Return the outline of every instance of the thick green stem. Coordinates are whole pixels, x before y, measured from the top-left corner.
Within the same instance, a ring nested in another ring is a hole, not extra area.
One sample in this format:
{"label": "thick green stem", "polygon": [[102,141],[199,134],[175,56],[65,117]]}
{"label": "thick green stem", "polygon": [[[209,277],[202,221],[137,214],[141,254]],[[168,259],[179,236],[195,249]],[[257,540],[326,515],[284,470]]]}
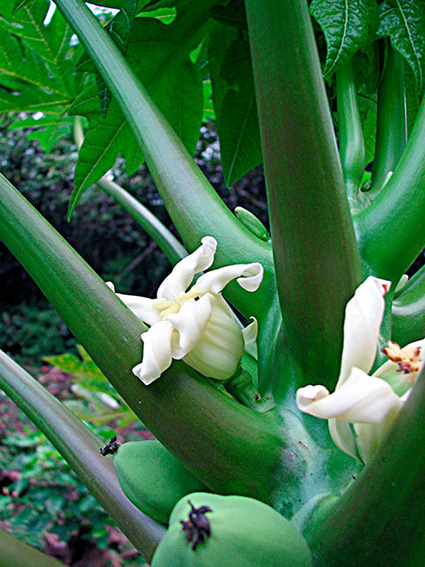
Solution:
{"label": "thick green stem", "polygon": [[[106,511],[140,552],[146,560],[150,561],[157,546],[165,534],[165,528],[141,512],[129,501],[120,488],[111,459],[102,457],[99,450],[104,443],[38,382],[0,350],[0,387],[48,438]],[[3,565],[2,558],[0,551],[0,565]],[[51,564],[46,561],[43,567]]]}
{"label": "thick green stem", "polygon": [[392,339],[402,346],[425,337],[425,266],[423,266],[409,281],[401,292],[395,297],[392,307]]}
{"label": "thick green stem", "polygon": [[275,264],[281,308],[290,345],[308,382],[326,380],[331,387],[338,375],[342,345],[342,331],[345,306],[360,281],[360,265],[331,117],[306,0],[246,0],[246,4],[259,112]]}
{"label": "thick green stem", "polygon": [[416,567],[422,563],[425,552],[425,500],[423,496],[425,489],[425,376],[423,370],[408,401],[376,456],[353,483],[337,504],[332,507],[326,519],[316,526],[317,531],[311,535],[310,543],[316,556],[316,567],[375,567],[382,564],[388,567]]}
{"label": "thick green stem", "polygon": [[0,529],[0,567],[17,567],[21,565],[27,567],[66,567],[63,563],[53,558],[46,555],[15,537]]}
{"label": "thick green stem", "polygon": [[356,229],[365,272],[397,282],[425,246],[425,101],[423,99],[409,141],[393,174],[383,189],[370,206],[355,217]]}
{"label": "thick green stem", "polygon": [[356,85],[354,79],[354,74],[351,60],[346,63],[335,74],[339,132],[339,150],[344,179],[348,198],[351,205],[352,210],[356,210],[359,206],[358,199],[360,183],[364,174],[365,162],[365,147],[362,127],[358,105]]}
{"label": "thick green stem", "polygon": [[139,334],[147,329],[128,308],[124,306],[115,295],[65,241],[5,179],[0,177],[0,237],[30,274],[78,339],[126,401],[157,438],[196,475],[214,491],[250,495],[269,502],[280,484],[279,472],[285,467],[283,446],[291,442],[293,432],[281,430],[281,419],[273,412],[260,414],[238,404],[220,392],[181,362],[175,362],[161,378],[146,388],[130,371],[142,358],[142,345]]}
{"label": "thick green stem", "polygon": [[378,102],[377,125],[376,146],[372,177],[373,184],[368,196],[373,198],[383,187],[389,173],[394,171],[407,143],[407,121],[406,98],[404,79],[404,66],[403,57],[388,45],[388,57],[386,69],[378,93]]}
{"label": "thick green stem", "polygon": [[[215,192],[136,76],[132,72],[124,58],[100,24],[81,0],[57,0],[56,4],[79,38],[116,99],[135,136],[163,200],[172,219],[184,242],[190,250],[197,248],[203,235],[213,235],[219,243],[216,259],[217,265],[258,261],[262,263],[267,273],[266,280],[258,294],[267,296],[267,289],[271,293],[273,269],[270,246],[253,236],[234,216]],[[238,291],[238,308],[248,315],[252,314],[252,297],[247,293]],[[210,9],[217,1],[199,3],[193,10],[192,21],[198,13],[198,18],[207,18]]]}

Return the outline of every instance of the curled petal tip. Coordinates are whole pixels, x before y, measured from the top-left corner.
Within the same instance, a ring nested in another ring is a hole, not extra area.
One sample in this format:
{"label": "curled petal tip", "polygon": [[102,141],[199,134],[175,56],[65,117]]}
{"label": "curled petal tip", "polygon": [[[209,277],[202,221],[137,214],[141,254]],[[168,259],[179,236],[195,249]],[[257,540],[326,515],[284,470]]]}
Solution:
{"label": "curled petal tip", "polygon": [[133,374],[145,385],[147,386],[158,379],[161,375],[162,374],[154,375],[156,374],[152,374],[146,375],[143,371],[143,363],[140,363],[132,369]]}
{"label": "curled petal tip", "polygon": [[321,385],[308,385],[308,386],[298,389],[296,397],[297,404],[300,410],[306,413],[310,413],[309,408],[311,405],[331,395],[327,388]]}
{"label": "curled petal tip", "polygon": [[238,278],[237,281],[241,287],[247,291],[252,292],[256,291],[259,287],[262,281],[264,273],[264,268],[260,263],[256,262],[255,263],[249,264],[243,274],[242,273],[243,277]]}
{"label": "curled petal tip", "polygon": [[201,243],[205,246],[210,246],[208,247],[214,248],[214,253],[217,247],[217,242],[215,238],[211,236],[206,236],[201,239]]}

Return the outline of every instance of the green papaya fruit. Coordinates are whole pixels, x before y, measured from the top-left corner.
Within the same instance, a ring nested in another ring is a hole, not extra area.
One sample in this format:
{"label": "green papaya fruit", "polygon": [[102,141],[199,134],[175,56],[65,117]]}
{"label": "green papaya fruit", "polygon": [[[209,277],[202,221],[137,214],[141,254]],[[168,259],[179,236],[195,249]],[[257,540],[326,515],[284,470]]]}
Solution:
{"label": "green papaya fruit", "polygon": [[158,441],[141,441],[123,443],[114,455],[114,465],[120,485],[126,495],[133,504],[150,517],[161,523],[168,523],[169,517],[176,503],[184,496],[192,492],[201,490],[205,491],[209,489],[191,473]]}
{"label": "green papaya fruit", "polygon": [[184,497],[178,502],[171,515],[169,529],[155,552],[151,567],[249,567],[312,567],[312,558],[307,542],[292,524],[275,510],[263,503],[250,498],[237,496],[223,496],[205,493],[196,493]]}

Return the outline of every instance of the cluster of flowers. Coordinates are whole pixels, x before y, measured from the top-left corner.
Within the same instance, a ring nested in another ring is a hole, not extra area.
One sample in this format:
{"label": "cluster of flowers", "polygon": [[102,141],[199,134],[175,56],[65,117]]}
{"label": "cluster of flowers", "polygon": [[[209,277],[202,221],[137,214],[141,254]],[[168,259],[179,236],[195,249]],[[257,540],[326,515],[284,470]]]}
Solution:
{"label": "cluster of flowers", "polygon": [[[155,299],[118,294],[119,298],[150,328],[141,337],[144,344],[143,361],[132,370],[146,386],[158,378],[171,364],[173,359],[182,359],[202,374],[220,380],[226,380],[235,373],[242,356],[245,343],[256,339],[257,321],[242,330],[221,294],[225,286],[234,279],[246,290],[252,292],[257,290],[263,278],[263,269],[260,263],[240,264],[223,267],[202,275],[189,287],[196,275],[208,269],[213,264],[217,243],[213,237],[204,237],[199,248],[178,263],[160,286]],[[328,420],[332,439],[342,451],[367,463],[376,450],[409,395],[422,362],[421,351],[425,340],[413,343],[402,349],[392,341],[383,349],[388,359],[373,375],[369,375],[377,354],[380,331],[385,309],[385,296],[392,283],[371,276],[358,287],[354,296],[347,304],[344,327],[344,340],[340,374],[335,390],[332,394],[323,385],[310,385],[297,390],[297,403],[300,410],[316,417]]]}

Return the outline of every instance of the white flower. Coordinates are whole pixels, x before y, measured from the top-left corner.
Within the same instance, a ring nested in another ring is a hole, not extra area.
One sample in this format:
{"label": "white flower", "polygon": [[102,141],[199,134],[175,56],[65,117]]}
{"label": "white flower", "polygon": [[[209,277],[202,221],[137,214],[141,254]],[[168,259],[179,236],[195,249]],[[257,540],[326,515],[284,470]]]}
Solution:
{"label": "white flower", "polygon": [[365,462],[369,461],[380,442],[386,434],[409,394],[415,380],[421,361],[421,349],[425,344],[425,340],[416,342],[402,349],[395,343],[390,343],[384,350],[389,360],[376,371],[373,376],[369,376],[377,352],[379,333],[385,309],[384,296],[391,286],[391,282],[370,277],[356,290],[355,296],[347,303],[344,326],[344,340],[340,375],[334,393],[330,394],[323,385],[307,386],[297,391],[297,405],[304,412],[329,421],[330,432],[333,440],[342,451]]}
{"label": "white flower", "polygon": [[182,359],[202,374],[216,379],[223,380],[230,378],[235,372],[243,354],[245,333],[249,342],[256,339],[252,332],[256,325],[256,321],[242,331],[220,293],[229,282],[235,279],[241,287],[250,292],[257,291],[263,276],[263,266],[258,263],[231,265],[214,270],[199,277],[195,284],[188,289],[195,275],[207,269],[213,264],[217,243],[213,237],[203,237],[201,246],[197,250],[180,261],[159,287],[156,299],[117,294],[120,299],[145,323],[150,326],[149,330],[141,335],[144,345],[142,362],[133,368],[133,372],[146,386],[157,379],[171,364],[173,359]]}

